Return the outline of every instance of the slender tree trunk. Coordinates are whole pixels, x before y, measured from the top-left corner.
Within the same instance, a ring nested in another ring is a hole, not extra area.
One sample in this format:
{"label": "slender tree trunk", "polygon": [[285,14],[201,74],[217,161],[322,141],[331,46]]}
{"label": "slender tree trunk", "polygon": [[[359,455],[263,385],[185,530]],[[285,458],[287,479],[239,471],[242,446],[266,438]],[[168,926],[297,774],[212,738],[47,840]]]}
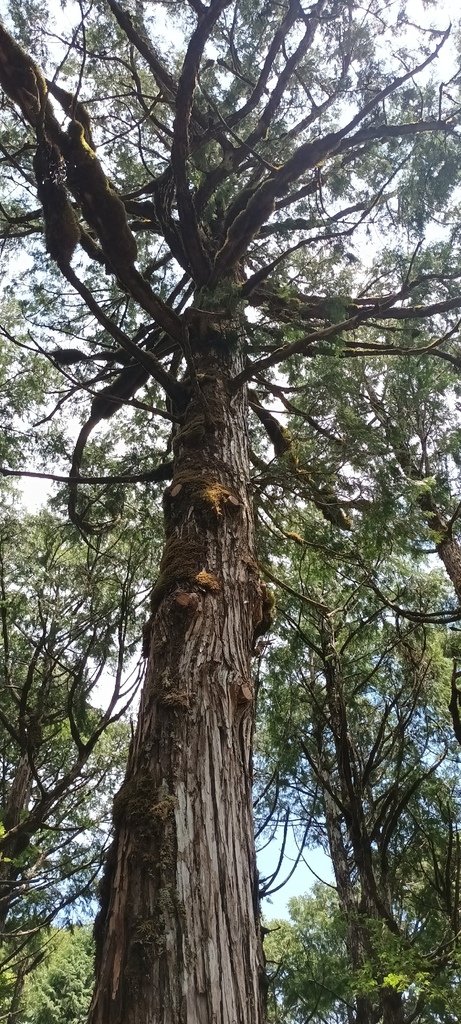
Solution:
{"label": "slender tree trunk", "polygon": [[[356,887],[351,878],[351,871],[341,831],[339,814],[331,795],[325,789],[324,796],[325,815],[331,856],[337,888],[339,902],[347,923],[346,944],[352,968],[356,972],[363,967],[370,955],[370,943],[365,920],[362,919],[357,900]],[[352,1018],[354,1024],[376,1024],[377,1012],[370,997],[358,994],[355,998],[355,1011]]]}
{"label": "slender tree trunk", "polygon": [[380,993],[382,1009],[383,1013],[382,1018],[382,1024],[404,1024],[405,1020],[404,1008],[402,1000],[402,994],[391,989],[387,988],[383,988]]}
{"label": "slender tree trunk", "polygon": [[203,402],[196,386],[174,441],[175,464],[173,480],[164,497],[166,541],[146,636],[149,658],[137,729],[125,782],[114,803],[115,837],[103,885],[101,910],[97,929],[97,982],[90,1014],[90,1024],[260,1024],[263,1018],[262,968],[251,801],[251,743],[253,723],[253,692],[250,676],[250,660],[255,630],[264,618],[264,588],[260,585],[254,553],[253,515],[250,502],[246,395],[233,395],[228,382],[242,368],[238,351],[208,349],[194,358]]}
{"label": "slender tree trunk", "polygon": [[4,934],[11,903],[14,897],[17,880],[21,875],[21,869],[15,860],[25,849],[30,839],[29,835],[15,834],[11,838],[8,833],[17,827],[21,821],[21,817],[27,814],[27,807],[31,792],[33,779],[31,765],[28,756],[24,753],[20,758],[7,799],[3,823],[5,833],[2,839],[2,847],[0,859],[0,935]]}
{"label": "slender tree trunk", "polygon": [[4,1019],[6,1024],[18,1024],[18,1020],[20,1019],[20,1003],[24,988],[25,973],[24,968],[20,966],[17,970],[13,993],[7,1015]]}

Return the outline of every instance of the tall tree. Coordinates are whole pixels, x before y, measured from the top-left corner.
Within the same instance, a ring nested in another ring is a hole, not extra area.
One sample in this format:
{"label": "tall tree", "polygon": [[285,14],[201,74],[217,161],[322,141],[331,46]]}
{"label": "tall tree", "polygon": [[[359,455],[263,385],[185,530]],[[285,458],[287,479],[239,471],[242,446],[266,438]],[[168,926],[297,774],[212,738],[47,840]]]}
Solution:
{"label": "tall tree", "polygon": [[[431,216],[447,209],[456,183],[457,65],[448,84],[430,77],[450,37],[446,23],[415,25],[404,8],[319,1],[306,10],[298,0],[260,5],[228,0],[128,7],[109,0],[81,10],[65,37],[53,30],[51,6],[31,3],[26,11],[34,26],[27,50],[22,49],[24,10],[11,2],[9,23],[0,29],[0,73],[7,123],[4,157],[14,188],[5,190],[2,206],[4,244],[32,254],[25,281],[20,262],[11,290],[15,313],[10,335],[23,345],[30,338],[16,322],[28,318],[35,346],[63,372],[57,408],[74,395],[73,413],[81,414],[88,391],[93,398],[74,448],[68,479],[69,516],[90,542],[121,515],[120,486],[171,480],[164,494],[165,545],[144,634],[147,673],[126,778],[114,806],[114,839],[105,875],[97,927],[97,977],[90,1024],[145,1024],[149,1020],[258,1024],[263,1018],[264,986],[251,813],[251,747],[254,701],[250,664],[255,642],[272,622],[273,598],[260,576],[256,554],[250,474],[251,458],[273,504],[280,490],[312,505],[336,529],[351,529],[354,511],[339,473],[338,440],[313,407],[301,410],[299,444],[274,416],[274,403],[294,413],[313,359],[334,367],[349,357],[441,358],[456,363],[452,333],[460,307],[457,235],[451,237],[452,260],[444,272],[423,274],[421,233]],[[365,230],[395,231],[401,223],[400,248],[377,275],[367,269]],[[125,406],[133,415],[90,446],[93,431]],[[424,343],[396,329],[415,320],[429,326]],[[267,446],[256,452],[262,429],[281,462],[267,475]],[[396,190],[409,179],[418,182],[418,203],[408,187],[398,208]],[[355,232],[365,257],[362,265],[349,243]],[[161,42],[167,20],[175,22],[174,39]],[[427,172],[428,154],[438,172],[437,187]],[[315,449],[326,441],[332,446],[321,462]],[[93,457],[93,472],[82,472],[82,460]],[[55,348],[57,335],[76,346]],[[44,262],[40,238],[52,260]]]}
{"label": "tall tree", "polygon": [[93,948],[90,928],[79,927],[72,930],[57,932],[53,935],[45,961],[26,984],[22,1008],[17,1018],[20,1024],[81,1024],[85,1021],[91,996],[93,979]]}
{"label": "tall tree", "polygon": [[[119,721],[139,680],[139,622],[133,592],[133,579],[139,584],[139,561],[146,559],[146,544],[137,547],[125,536],[125,563],[114,557],[113,544],[95,543],[91,555],[73,527],[43,509],[38,516],[17,514],[4,502],[0,534],[0,696],[0,963],[4,978],[2,1010],[9,993],[17,1001],[25,975],[39,961],[47,942],[47,928],[59,913],[62,922],[71,912],[91,914],[91,902],[95,897],[95,881],[107,843],[110,824],[111,796],[120,783],[129,743],[129,723]],[[138,660],[129,664],[132,653],[138,647]]]}
{"label": "tall tree", "polygon": [[[264,722],[260,742],[270,766],[272,780],[265,798],[270,808],[276,786],[281,803],[290,809],[301,847],[309,824],[309,840],[321,844],[331,857],[336,887],[327,930],[318,917],[326,914],[325,893],[294,915],[303,935],[303,947],[312,936],[311,956],[303,969],[298,948],[285,964],[281,946],[282,975],[277,979],[288,1006],[298,1006],[293,1019],[304,1019],[308,1007],[316,1020],[339,999],[348,1024],[365,1024],[432,1020],[431,1012],[449,1012],[455,1004],[459,955],[458,894],[461,866],[458,752],[448,713],[451,666],[443,630],[392,617],[365,578],[360,585],[356,564],[342,571],[340,584],[320,566],[317,554],[305,559],[303,570],[312,583],[317,577],[318,597],[298,609],[292,595],[286,597],[289,627],[269,657],[270,683],[263,688]],[[440,574],[433,580],[427,572],[410,580],[424,602],[431,606],[440,585]],[[321,961],[315,951],[330,928],[341,939],[339,950],[335,937],[327,940],[331,958]],[[340,928],[334,923],[339,912]]]}

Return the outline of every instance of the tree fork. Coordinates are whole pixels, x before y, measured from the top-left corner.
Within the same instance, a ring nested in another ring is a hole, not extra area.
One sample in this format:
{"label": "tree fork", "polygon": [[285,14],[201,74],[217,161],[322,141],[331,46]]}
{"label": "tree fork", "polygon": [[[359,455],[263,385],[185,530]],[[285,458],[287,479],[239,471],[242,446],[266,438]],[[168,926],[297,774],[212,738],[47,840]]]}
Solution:
{"label": "tree fork", "polygon": [[261,621],[263,595],[255,558],[253,513],[250,500],[246,392],[233,393],[229,382],[243,368],[239,347],[213,348],[193,337],[196,376],[203,396],[195,388],[173,443],[175,457],[173,479],[164,496],[166,541],[145,638],[148,661],[137,730],[124,783],[114,802],[114,839],[102,887],[101,909],[97,923],[98,980],[90,1013],[90,1024],[142,1024],[161,1021],[178,1024],[261,1024],[264,1016],[264,968],[260,936],[251,798],[251,749],[254,709],[250,664],[255,632]]}

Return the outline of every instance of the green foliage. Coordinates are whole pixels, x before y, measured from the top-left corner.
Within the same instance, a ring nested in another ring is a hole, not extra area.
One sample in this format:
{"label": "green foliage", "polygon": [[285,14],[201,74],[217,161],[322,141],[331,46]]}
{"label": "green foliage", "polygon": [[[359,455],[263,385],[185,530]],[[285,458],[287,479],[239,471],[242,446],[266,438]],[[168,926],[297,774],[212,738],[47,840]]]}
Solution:
{"label": "green foliage", "polygon": [[136,689],[123,679],[133,672],[133,656],[138,655],[143,609],[139,590],[146,582],[148,546],[127,530],[115,550],[113,538],[102,539],[89,550],[75,531],[60,517],[45,509],[37,515],[16,512],[5,499],[0,529],[1,667],[0,761],[2,774],[0,810],[0,883],[2,890],[0,937],[4,1007],[47,947],[46,927],[58,914],[61,921],[92,918],[96,892],[96,876],[109,836],[112,796],[122,780],[130,735],[129,724],[121,717]]}
{"label": "green foliage", "polygon": [[[396,999],[424,1024],[457,1016],[460,805],[453,723],[447,712],[458,645],[446,627],[457,620],[461,598],[459,325],[461,266],[459,202],[459,80],[444,81],[459,59],[456,34],[435,57],[446,26],[443,6],[424,2],[419,26],[410,4],[276,3],[227,3],[181,75],[200,4],[126,2],[127,17],[101,0],[84,10],[62,0],[60,12],[44,0],[9,1],[3,17],[49,78],[53,112],[30,118],[31,94],[3,65],[0,231],[5,272],[1,298],[0,403],[0,471],[48,473],[57,478],[41,516],[12,512],[13,491],[5,484],[0,540],[0,616],[3,639],[0,728],[2,768],[1,870],[9,888],[4,925],[3,1013],[43,953],[43,926],[58,914],[93,913],[94,873],[107,839],[109,795],[120,776],[128,738],[116,698],[106,714],[97,687],[110,673],[121,686],[124,669],[136,656],[150,591],[156,608],[169,590],[157,576],[161,489],[151,471],[172,461],[186,435],[178,394],[202,387],[195,361],[206,349],[220,367],[231,350],[240,369],[228,393],[250,384],[253,400],[248,422],[260,563],[277,592],[277,621],[257,647],[260,660],[256,765],[257,816],[266,840],[291,813],[298,841],[330,851],[336,873],[336,891],[319,888],[291,905],[292,924],[281,922],[266,942],[274,974],[273,1021],[378,1020]],[[27,984],[26,1004],[30,1022],[84,1019],[89,936],[78,930],[55,939],[55,950]],[[59,195],[74,227],[67,257],[80,231],[71,274],[60,274],[37,197],[32,160],[41,133],[49,132],[58,151]],[[97,158],[78,142],[77,100],[87,105]],[[169,536],[169,546],[189,565],[183,537]],[[75,362],[56,359],[55,348],[78,350]],[[26,960],[21,956],[21,935],[34,933]],[[201,405],[198,437],[203,441],[208,423]],[[216,462],[229,488],[235,471]],[[109,387],[115,404],[98,417]],[[69,90],[64,106],[52,86]]]}
{"label": "green foliage", "polygon": [[269,1020],[279,1023],[303,1020],[310,1007],[314,1007],[319,1020],[326,1014],[333,1012],[341,1014],[353,994],[353,985],[348,969],[347,951],[345,944],[345,922],[340,912],[335,892],[317,883],[311,895],[289,900],[290,922],[279,920],[271,921],[265,943],[268,976],[273,978],[269,1008]]}
{"label": "green foliage", "polygon": [[90,929],[78,927],[71,930],[52,933],[50,937],[50,943],[43,962],[26,983],[19,1019],[21,1024],[85,1024],[93,985],[93,944]]}
{"label": "green foliage", "polygon": [[[339,575],[325,561],[322,549],[297,544],[289,559],[277,547],[284,598],[278,597],[279,641],[266,655],[259,703],[257,778],[263,794],[257,805],[265,842],[285,812],[290,814],[298,844],[319,845],[331,855],[337,891],[324,886],[290,905],[291,924],[269,933],[266,943],[273,982],[273,1020],[298,1023],[310,1012],[314,1021],[347,1020],[348,1006],[376,1015],[388,1000],[402,997],[410,1011],[419,1005],[422,1021],[432,1022],[435,1012],[448,1022],[455,1003],[459,952],[456,901],[460,856],[461,806],[457,781],[457,752],[447,711],[452,668],[444,629],[400,619],[382,605],[381,591],[399,593],[402,599],[417,599],[420,612],[443,603],[444,580],[439,572],[430,573],[425,565],[420,573],[403,558],[380,558],[375,590],[355,536],[353,556],[346,565],[343,550],[337,552]],[[300,580],[305,581],[307,601],[303,601]]]}

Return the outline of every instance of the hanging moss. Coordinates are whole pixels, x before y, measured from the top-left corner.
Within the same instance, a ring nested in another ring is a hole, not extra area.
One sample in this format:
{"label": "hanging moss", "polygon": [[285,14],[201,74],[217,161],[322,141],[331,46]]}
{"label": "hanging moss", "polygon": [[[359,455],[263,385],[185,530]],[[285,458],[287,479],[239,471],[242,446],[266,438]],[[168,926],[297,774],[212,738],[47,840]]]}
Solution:
{"label": "hanging moss", "polygon": [[0,23],[0,85],[13,102],[19,106],[31,125],[35,127],[42,126],[44,118],[44,113],[48,113],[47,122],[57,123],[52,114],[47,108],[47,87],[46,82],[40,69],[30,57],[9,34]]}

